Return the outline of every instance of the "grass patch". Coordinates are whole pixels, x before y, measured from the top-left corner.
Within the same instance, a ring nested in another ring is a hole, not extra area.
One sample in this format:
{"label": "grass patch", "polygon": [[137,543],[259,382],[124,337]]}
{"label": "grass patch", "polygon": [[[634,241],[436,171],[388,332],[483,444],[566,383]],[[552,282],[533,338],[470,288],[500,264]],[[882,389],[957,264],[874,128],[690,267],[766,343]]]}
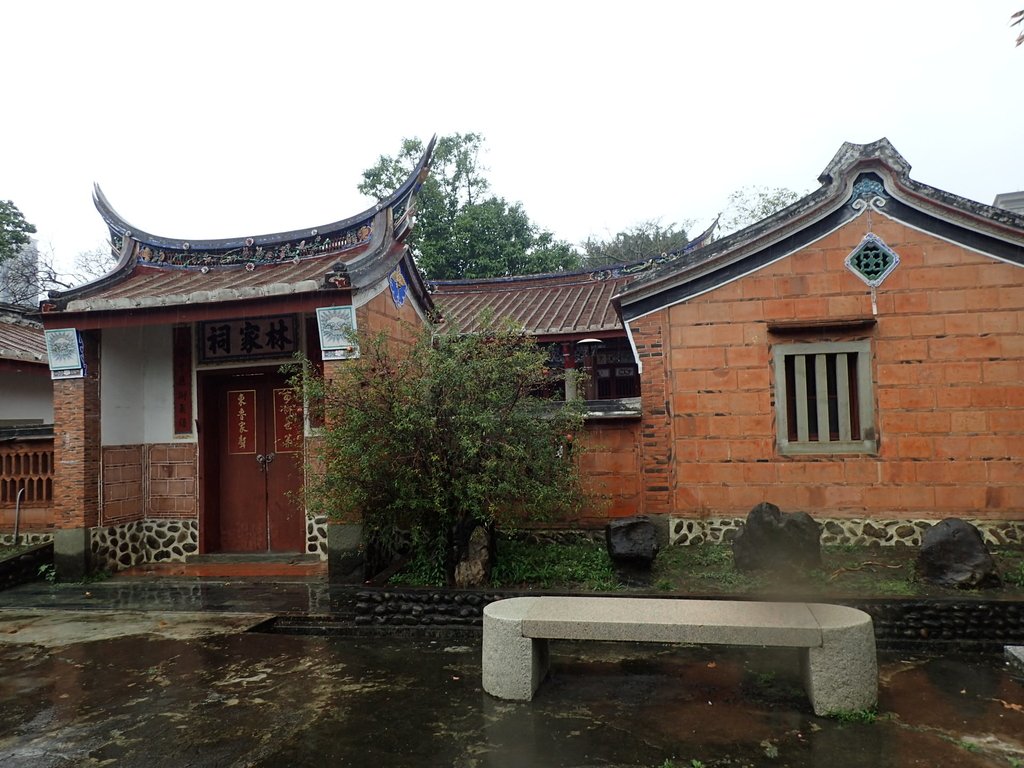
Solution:
{"label": "grass patch", "polygon": [[492,572],[491,583],[493,587],[509,587],[532,586],[544,588],[569,587],[600,591],[614,590],[620,588],[613,566],[603,544],[592,543],[570,544],[536,544],[514,541],[504,541],[499,544],[496,563]]}
{"label": "grass patch", "polygon": [[878,718],[878,714],[875,708],[847,711],[839,711],[831,713],[830,717],[842,724],[872,724],[876,722]]}
{"label": "grass patch", "polygon": [[0,560],[2,560],[25,551],[30,548],[30,545],[20,545],[16,546],[10,545],[0,545]]}

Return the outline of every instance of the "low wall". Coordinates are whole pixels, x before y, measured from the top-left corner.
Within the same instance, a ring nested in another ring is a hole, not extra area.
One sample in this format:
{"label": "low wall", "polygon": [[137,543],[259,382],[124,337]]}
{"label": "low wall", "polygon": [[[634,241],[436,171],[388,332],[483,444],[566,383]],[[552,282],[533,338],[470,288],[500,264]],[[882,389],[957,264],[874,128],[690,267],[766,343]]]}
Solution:
{"label": "low wall", "polygon": [[[1010,600],[962,599],[879,599],[857,601],[843,600],[829,601],[863,610],[872,617],[878,647],[885,649],[944,649],[999,650],[1005,645],[1024,645],[1024,602]],[[482,626],[483,607],[494,600],[539,593],[436,590],[425,589],[362,589],[355,593],[354,621],[357,627],[400,630],[407,629],[475,628]],[[664,593],[649,597],[678,599]]]}

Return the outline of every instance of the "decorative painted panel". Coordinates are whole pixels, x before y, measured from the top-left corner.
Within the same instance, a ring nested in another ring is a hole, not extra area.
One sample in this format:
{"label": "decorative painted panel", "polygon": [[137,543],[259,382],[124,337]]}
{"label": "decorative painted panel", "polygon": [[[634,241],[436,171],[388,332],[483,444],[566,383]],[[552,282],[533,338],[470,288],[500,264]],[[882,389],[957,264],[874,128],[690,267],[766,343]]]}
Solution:
{"label": "decorative painted panel", "polygon": [[359,352],[353,336],[355,329],[355,313],[352,306],[342,306],[338,307],[321,307],[316,310],[322,354],[323,360],[342,360],[358,357]]}
{"label": "decorative painted panel", "polygon": [[82,378],[86,372],[81,339],[75,328],[51,329],[45,331],[45,339],[50,370],[52,379],[71,378]]}

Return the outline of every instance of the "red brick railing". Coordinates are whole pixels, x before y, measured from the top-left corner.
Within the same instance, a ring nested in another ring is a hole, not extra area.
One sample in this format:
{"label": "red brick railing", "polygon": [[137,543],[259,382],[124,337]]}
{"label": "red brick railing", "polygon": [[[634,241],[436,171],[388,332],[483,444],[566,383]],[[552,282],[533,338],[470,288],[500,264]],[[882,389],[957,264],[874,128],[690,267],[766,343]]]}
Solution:
{"label": "red brick railing", "polygon": [[53,438],[0,442],[0,532],[14,527],[14,514],[19,492],[23,490],[20,501],[22,528],[33,528],[44,527],[48,524],[47,516],[53,500]]}

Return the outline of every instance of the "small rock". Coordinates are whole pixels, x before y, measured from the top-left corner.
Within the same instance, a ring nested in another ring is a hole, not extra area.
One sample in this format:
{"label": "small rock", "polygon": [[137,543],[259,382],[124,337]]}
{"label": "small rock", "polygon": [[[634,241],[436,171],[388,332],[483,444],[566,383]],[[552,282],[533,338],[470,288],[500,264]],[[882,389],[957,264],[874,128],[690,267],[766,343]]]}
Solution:
{"label": "small rock", "polygon": [[654,523],[646,516],[639,516],[610,521],[605,527],[605,538],[607,551],[611,559],[618,564],[651,568],[659,550],[657,535]]}
{"label": "small rock", "polygon": [[958,518],[947,518],[934,525],[924,533],[918,554],[917,565],[919,573],[925,581],[943,587],[970,589],[1000,586],[1000,580],[994,561],[985,545],[981,534],[975,526]]}

